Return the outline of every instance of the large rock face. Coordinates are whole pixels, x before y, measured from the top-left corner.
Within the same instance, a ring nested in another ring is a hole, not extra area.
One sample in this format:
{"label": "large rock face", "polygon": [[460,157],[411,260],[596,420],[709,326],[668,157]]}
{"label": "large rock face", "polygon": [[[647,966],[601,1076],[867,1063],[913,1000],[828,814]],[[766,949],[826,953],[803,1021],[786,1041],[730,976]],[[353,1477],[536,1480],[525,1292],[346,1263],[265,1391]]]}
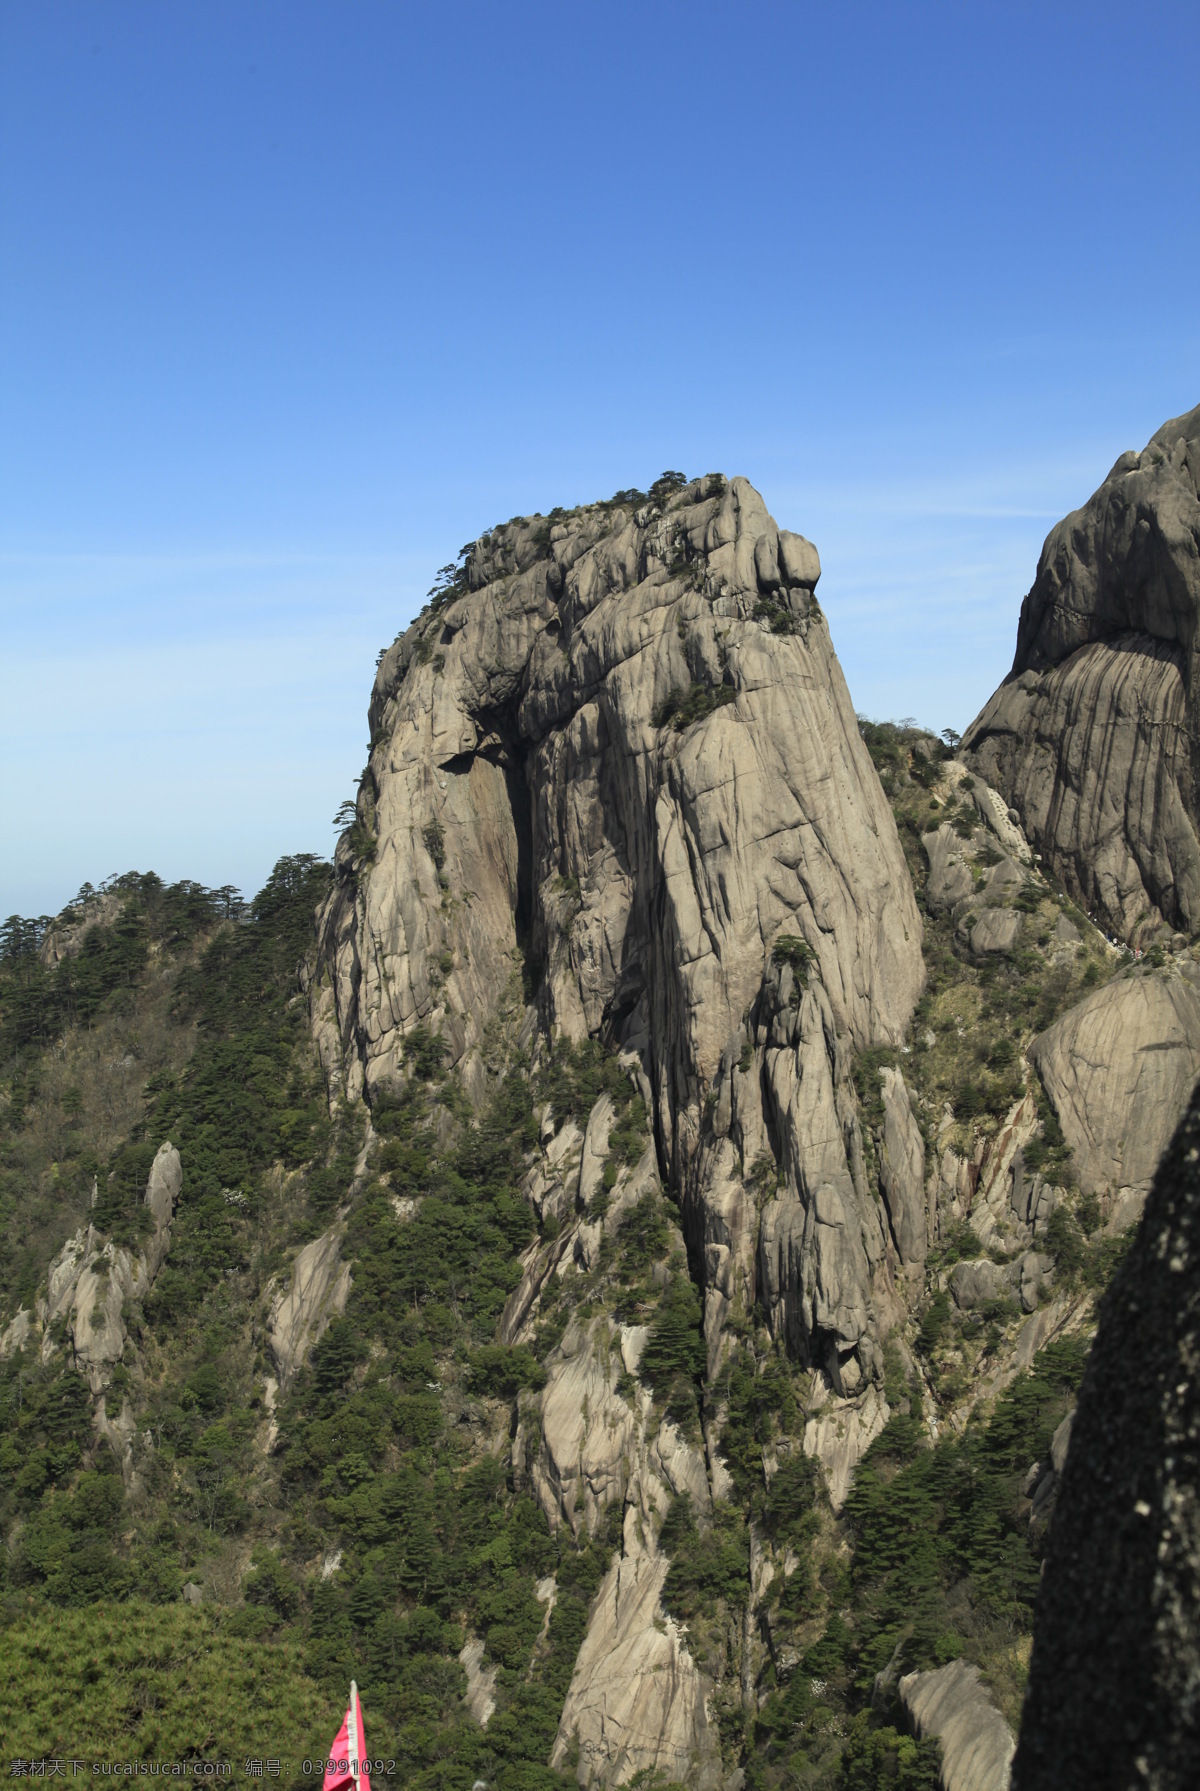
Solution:
{"label": "large rock face", "polygon": [[[636,1378],[650,1327],[597,1316],[573,1319],[546,1359],[547,1383],[523,1408],[512,1444],[513,1470],[528,1480],[553,1526],[593,1534],[612,1505],[622,1512],[622,1544],[599,1589],[560,1718],[552,1759],[561,1765],[577,1753],[580,1780],[591,1785],[618,1785],[637,1773],[656,1772],[704,1791],[714,1791],[721,1781],[719,1739],[706,1705],[713,1686],[690,1654],[683,1628],[662,1609],[661,1596],[670,1562],[658,1545],[658,1531],[673,1499],[685,1493],[702,1522],[712,1514],[709,1468],[698,1437],[690,1442]],[[659,1187],[653,1149],[618,1173],[607,1208],[594,1219],[586,1215],[587,1200],[601,1183],[595,1167],[613,1117],[612,1101],[603,1094],[594,1108],[585,1134],[566,1124],[528,1175],[525,1187],[536,1207],[564,1221],[558,1234],[529,1246],[522,1281],[506,1305],[499,1332],[504,1340],[531,1343],[539,1293],[553,1277],[573,1265],[586,1272],[615,1244],[624,1218]],[[668,1247],[672,1261],[659,1264],[667,1275],[687,1273],[682,1252]]]}
{"label": "large rock face", "polygon": [[[706,1685],[688,1653],[680,1625],[662,1613],[660,1596],[669,1565],[666,1555],[648,1552],[632,1534],[602,1584],[577,1661],[551,1761],[563,1769],[577,1746],[580,1783],[616,1785],[639,1773],[658,1773],[676,1783],[688,1782],[701,1791],[713,1791],[722,1784],[717,1741],[705,1712]],[[638,1521],[631,1509],[625,1520],[630,1528]]]}
{"label": "large rock face", "polygon": [[[854,1047],[900,1039],[921,985],[920,921],[892,816],[869,760],[813,589],[820,567],[811,544],[778,528],[746,481],[706,478],[634,511],[617,503],[509,524],[474,545],[454,586],[381,659],[371,707],[372,750],[354,827],[338,848],[339,882],[322,919],[322,956],[312,993],[314,1021],[331,1084],[353,1098],[399,1076],[407,1037],[420,1025],[440,1032],[470,1091],[483,1092],[488,1028],[523,959],[527,986],[537,985],[528,1034],[598,1035],[637,1057],[651,1108],[661,1167],[682,1198],[693,1257],[704,1264],[710,1336],[728,1307],[762,1290],[775,1326],[844,1393],[854,1393],[878,1359],[870,1311],[871,1277],[886,1248],[886,1217],[865,1189],[849,1064]],[[743,1178],[764,1158],[779,1171],[761,1219]]]}
{"label": "large rock face", "polygon": [[880,1181],[899,1258],[904,1265],[922,1265],[926,1259],[927,1239],[925,1180],[925,1148],[903,1077],[898,1070],[886,1069],[881,1074],[885,1115],[880,1162]]}
{"label": "large rock face", "polygon": [[1050,532],[1022,610],[1012,671],[963,738],[967,760],[1019,810],[1028,838],[1090,910],[1131,941],[1165,921],[1192,932],[1200,927],[1200,782],[1200,685],[1197,662],[1200,589],[1200,407],[1162,427],[1141,454],[1124,453],[1093,498]]}
{"label": "large rock face", "polygon": [[334,1316],[344,1312],[351,1285],[351,1267],[341,1261],[340,1248],[343,1226],[340,1222],[302,1248],[295,1258],[290,1286],[274,1295],[268,1319],[268,1342],[278,1373],[280,1386],[285,1389]]}
{"label": "large rock face", "polygon": [[1038,1605],[1029,1685],[1013,1779],[1017,1791],[1184,1791],[1196,1784],[1200,1750],[1200,1293],[1200,1104],[1194,1099],[1156,1176],[1133,1247],[1103,1303],[1063,1467]]}

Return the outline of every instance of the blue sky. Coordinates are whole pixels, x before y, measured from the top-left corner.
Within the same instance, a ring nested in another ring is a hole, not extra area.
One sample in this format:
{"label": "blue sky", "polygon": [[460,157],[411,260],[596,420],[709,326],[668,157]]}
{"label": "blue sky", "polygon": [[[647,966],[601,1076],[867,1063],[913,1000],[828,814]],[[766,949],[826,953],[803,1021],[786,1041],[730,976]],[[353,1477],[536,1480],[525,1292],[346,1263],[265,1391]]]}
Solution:
{"label": "blue sky", "polygon": [[331,817],[362,767],[374,655],[419,608],[437,566],[494,521],[647,483],[666,467],[745,473],[778,519],[817,541],[833,638],[860,711],[963,727],[1010,665],[1018,607],[1048,527],[1091,492],[1118,454],[1200,399],[1200,189],[1195,170],[1200,11],[1193,5],[790,4],[478,5],[242,0],[9,0],[0,15],[0,913],[54,911],[83,882],[131,867],[255,889],[280,852],[332,848]]}

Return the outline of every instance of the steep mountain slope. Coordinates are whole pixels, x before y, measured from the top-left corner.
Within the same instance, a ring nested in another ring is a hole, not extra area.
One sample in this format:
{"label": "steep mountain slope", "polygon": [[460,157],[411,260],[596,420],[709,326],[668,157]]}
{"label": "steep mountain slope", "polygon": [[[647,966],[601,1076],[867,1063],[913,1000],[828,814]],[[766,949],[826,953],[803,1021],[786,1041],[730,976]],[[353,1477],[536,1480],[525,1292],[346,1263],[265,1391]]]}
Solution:
{"label": "steep mountain slope", "polygon": [[1141,454],[1124,453],[1090,501],[1050,532],[1022,610],[1012,671],[963,738],[963,755],[1019,812],[1031,842],[1079,900],[1121,938],[1143,944],[1163,923],[1191,934],[1200,926],[1200,788],[1197,782],[1200,729],[1197,618],[1200,601],[1200,412],[1198,408],[1163,425]]}

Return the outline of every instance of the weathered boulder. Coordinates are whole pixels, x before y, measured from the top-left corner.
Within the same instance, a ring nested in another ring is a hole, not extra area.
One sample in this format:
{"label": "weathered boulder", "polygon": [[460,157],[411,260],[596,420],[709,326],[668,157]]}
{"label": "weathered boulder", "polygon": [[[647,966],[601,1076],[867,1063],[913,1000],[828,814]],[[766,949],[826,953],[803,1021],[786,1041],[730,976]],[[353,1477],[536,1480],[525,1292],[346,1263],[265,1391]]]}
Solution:
{"label": "weathered boulder", "polygon": [[1053,1259],[1031,1249],[1014,1262],[1002,1265],[985,1258],[959,1262],[950,1272],[948,1286],[956,1304],[963,1311],[1006,1299],[1018,1301],[1025,1312],[1031,1313],[1038,1307],[1043,1290],[1053,1281]]}
{"label": "weathered boulder", "polygon": [[1036,1610],[1032,1662],[1012,1783],[1022,1791],[1191,1791],[1200,1757],[1200,1375],[1200,1103],[1194,1098],[1153,1181],[1141,1227],[1105,1298],[1069,1435]]}
{"label": "weathered boulder", "polygon": [[1033,586],[1023,602],[1013,669],[963,738],[962,755],[1018,810],[1030,841],[1085,905],[1128,940],[1166,921],[1193,931],[1200,925],[1200,789],[1195,744],[1200,735],[1197,614],[1200,607],[1200,412],[1200,407],[1163,425],[1141,454],[1124,453],[1090,501],[1050,531]]}
{"label": "weathered boulder", "polygon": [[1019,826],[1014,822],[999,794],[957,760],[949,763],[944,773],[959,807],[954,824],[946,821],[921,837],[929,867],[924,890],[925,906],[931,914],[947,914],[953,919],[958,939],[964,948],[979,958],[1011,954],[1021,939],[1024,915],[1012,905],[1030,882],[1031,851]]}
{"label": "weathered boulder", "polygon": [[907,1674],[898,1681],[901,1704],[918,1739],[937,1738],[942,1748],[941,1782],[945,1791],[1008,1791],[1015,1741],[1006,1721],[990,1700],[976,1666],[959,1659],[937,1670]]}
{"label": "weathered boulder", "polygon": [[949,912],[975,894],[975,882],[971,867],[974,857],[973,851],[948,823],[941,823],[936,829],[922,836],[922,844],[928,858],[928,873],[925,891],[926,905],[931,913]]}
{"label": "weathered boulder", "polygon": [[1023,916],[1018,912],[1010,909],[984,908],[969,930],[970,950],[977,956],[1010,953],[1020,937]]}
{"label": "weathered boulder", "polygon": [[1200,1074],[1200,968],[1187,961],[1159,970],[1125,975],[1092,992],[1033,1042],[1030,1052],[1072,1151],[1079,1182],[1085,1192],[1147,1187]]}
{"label": "weathered boulder", "polygon": [[1023,1311],[1031,1313],[1037,1309],[1045,1291],[1054,1280],[1053,1258],[1036,1251],[1029,1251],[1016,1264],[1012,1265],[1014,1291],[1019,1298]]}
{"label": "weathered boulder", "polygon": [[1006,1268],[987,1259],[958,1262],[950,1272],[949,1287],[955,1302],[961,1310],[969,1310],[1012,1294],[1012,1283]]}
{"label": "weathered boulder", "polygon": [[[509,524],[476,542],[450,592],[382,656],[371,706],[372,753],[359,796],[357,828],[338,845],[338,882],[321,919],[321,955],[310,986],[311,1013],[334,1096],[358,1097],[401,1075],[406,1037],[419,1025],[439,1032],[473,1095],[487,1087],[483,1040],[523,956],[538,993],[526,1037],[602,1035],[630,1055],[649,1098],[661,1159],[682,1203],[690,1243],[706,1268],[706,1324],[713,1339],[730,1304],[753,1305],[757,1263],[768,1274],[767,1311],[795,1348],[851,1391],[878,1365],[869,1300],[872,1265],[882,1251],[879,1217],[863,1180],[850,1064],[853,1047],[900,1040],[921,985],[920,921],[891,812],[866,751],[813,589],[820,565],[811,544],[779,530],[746,480],[707,478],[640,509],[610,504]],[[779,1203],[758,1232],[757,1205],[741,1179],[776,1140],[784,1155]]]}

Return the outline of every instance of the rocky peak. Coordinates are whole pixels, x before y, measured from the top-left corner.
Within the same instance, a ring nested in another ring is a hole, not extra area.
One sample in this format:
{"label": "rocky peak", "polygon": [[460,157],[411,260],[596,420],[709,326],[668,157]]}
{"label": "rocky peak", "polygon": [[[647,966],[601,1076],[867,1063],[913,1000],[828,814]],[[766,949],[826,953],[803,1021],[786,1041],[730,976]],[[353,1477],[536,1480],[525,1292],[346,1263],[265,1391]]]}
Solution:
{"label": "rocky peak", "polygon": [[1058,524],[1045,541],[1034,584],[1022,605],[1013,672],[1043,671],[1061,663],[1082,646],[1127,632],[1140,633],[1181,650],[1183,675],[1190,693],[1196,683],[1197,625],[1196,561],[1200,542],[1200,411],[1200,406],[1164,424],[1140,453],[1125,451],[1088,503]]}
{"label": "rocky peak", "polygon": [[[433,602],[381,658],[371,704],[372,747],[352,826],[338,846],[338,882],[323,914],[312,1013],[331,1088],[353,1100],[399,1079],[415,1040],[435,1035],[475,1100],[489,1085],[489,1029],[513,980],[524,978],[527,1042],[598,1037],[626,1055],[650,1107],[661,1168],[682,1201],[692,1257],[702,1268],[711,1337],[731,1304],[745,1308],[761,1290],[777,1326],[848,1394],[873,1370],[870,1280],[884,1253],[888,1222],[864,1185],[849,1061],[853,1048],[900,1041],[922,983],[921,925],[893,818],[862,740],[815,590],[821,567],[812,543],[777,526],[748,482],[712,476],[545,517],[518,519],[481,537],[445,575]],[[751,1166],[771,1161],[769,1202],[748,1188]]]}
{"label": "rocky peak", "polygon": [[1165,924],[1193,931],[1200,925],[1200,796],[1197,782],[1200,705],[1197,614],[1200,607],[1200,412],[1199,408],[1162,426],[1141,454],[1124,453],[1087,504],[1064,519],[1046,538],[1033,586],[1023,602],[1012,671],[963,738],[964,756],[1017,808],[1032,844],[1090,910],[1122,938],[1143,942]]}

